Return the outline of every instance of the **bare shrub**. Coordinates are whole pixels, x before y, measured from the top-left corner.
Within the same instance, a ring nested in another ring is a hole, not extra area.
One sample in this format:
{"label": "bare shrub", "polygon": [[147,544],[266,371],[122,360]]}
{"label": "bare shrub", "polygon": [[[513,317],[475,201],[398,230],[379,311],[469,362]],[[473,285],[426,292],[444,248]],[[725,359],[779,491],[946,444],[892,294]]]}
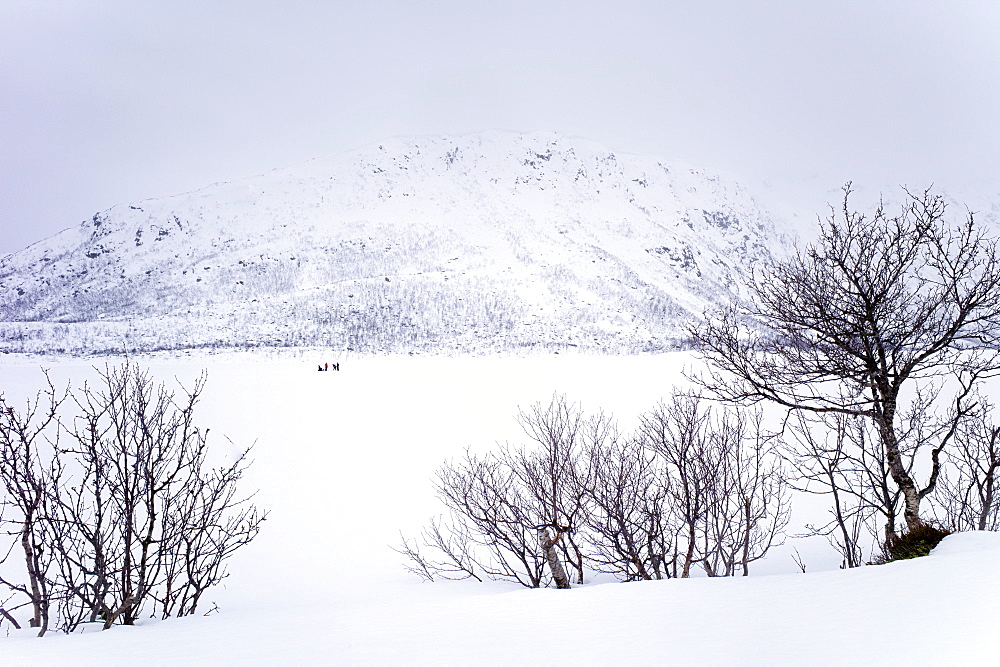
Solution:
{"label": "bare shrub", "polygon": [[[0,617],[20,628],[12,613],[22,606],[30,606],[29,627],[38,628],[40,637],[48,630],[50,597],[47,575],[53,553],[44,547],[43,528],[47,512],[47,501],[51,490],[58,480],[50,463],[53,450],[50,438],[56,438],[58,410],[66,398],[65,392],[58,393],[46,372],[46,388],[29,401],[21,413],[0,397],[0,524],[5,535],[15,538],[11,549],[18,547],[24,559],[26,582],[19,583],[0,576],[0,583],[13,593],[0,604]],[[22,600],[7,608],[14,599]],[[11,551],[4,549],[9,558]]]}
{"label": "bare shrub", "polygon": [[408,557],[409,569],[424,578],[485,578],[515,582],[534,589],[554,583],[558,588],[569,588],[572,582],[565,565],[571,566],[578,584],[583,581],[585,559],[579,536],[586,513],[586,494],[580,482],[580,455],[585,437],[602,432],[602,420],[585,420],[578,406],[569,405],[563,396],[554,396],[548,407],[537,405],[519,414],[517,419],[534,446],[519,448],[507,446],[481,456],[466,450],[463,459],[446,463],[437,471],[436,492],[449,511],[448,519],[433,520],[412,543],[404,537],[398,551]]}
{"label": "bare shrub", "polygon": [[479,457],[467,450],[462,460],[445,464],[437,473],[436,492],[450,512],[447,518],[432,521],[415,541],[405,539],[397,550],[407,558],[409,570],[426,579],[445,578],[504,579],[535,588],[553,583],[560,588],[570,587],[567,565],[581,584],[588,568],[626,580],[686,577],[697,562],[712,576],[746,574],[750,563],[762,557],[779,540],[788,516],[787,484],[771,439],[763,435],[758,418],[727,417],[715,421],[696,399],[675,395],[673,403],[645,416],[638,437],[620,438],[612,421],[601,414],[586,419],[580,409],[557,395],[546,408],[538,404],[518,418],[533,445],[522,448],[504,447]]}
{"label": "bare shrub", "polygon": [[660,460],[636,438],[619,438],[615,433],[603,438],[594,438],[588,445],[585,456],[587,471],[584,478],[590,506],[586,524],[589,538],[588,563],[597,571],[612,574],[624,580],[647,580],[677,577],[678,547],[678,528],[670,511],[672,496],[671,482]]}
{"label": "bare shrub", "polygon": [[787,480],[775,448],[775,441],[762,432],[759,414],[749,419],[738,413],[725,413],[718,418],[696,397],[675,392],[668,403],[662,404],[642,418],[640,434],[643,444],[661,458],[670,481],[671,511],[684,544],[679,554],[680,577],[689,577],[693,565],[700,564],[709,576],[729,576],[738,572],[748,575],[750,563],[763,557],[772,546],[779,543],[788,519],[789,507]]}
{"label": "bare shrub", "polygon": [[564,561],[575,570],[577,583],[583,583],[584,561],[578,538],[587,509],[586,485],[581,483],[580,455],[585,443],[605,438],[610,425],[601,414],[591,419],[585,419],[579,406],[567,404],[565,396],[554,396],[547,408],[536,403],[529,412],[520,412],[518,421],[527,435],[538,446],[516,450],[504,449],[503,458],[511,462],[511,469],[525,490],[531,504],[530,515],[539,518],[534,527],[539,544],[548,562],[557,588],[570,588],[570,583],[561,565]]}
{"label": "bare shrub", "polygon": [[790,506],[787,476],[778,452],[776,437],[765,433],[761,423],[761,414],[733,411],[715,424],[714,439],[718,460],[706,535],[704,567],[709,576],[749,575],[749,564],[764,557],[771,548],[783,541],[783,532],[788,522]]}
{"label": "bare shrub", "polygon": [[[116,623],[131,625],[143,615],[164,618],[195,613],[206,589],[225,578],[228,558],[255,538],[266,515],[238,493],[237,485],[249,465],[248,449],[221,465],[209,465],[206,432],[194,423],[194,410],[205,385],[205,376],[179,395],[158,384],[137,365],[127,363],[99,371],[99,383],[70,393],[77,415],[64,418],[58,413],[68,403],[56,398],[50,384],[44,425],[60,422],[44,456],[31,438],[17,436],[30,421],[8,410],[1,430],[5,445],[0,474],[37,483],[29,495],[35,508],[30,541],[35,554],[45,553],[44,560],[29,561],[27,574],[32,597],[36,581],[41,591],[33,620],[51,613],[60,629],[69,632],[86,622],[100,622],[105,629]],[[8,505],[21,497],[7,489]],[[17,463],[17,456],[30,463],[28,467]]]}

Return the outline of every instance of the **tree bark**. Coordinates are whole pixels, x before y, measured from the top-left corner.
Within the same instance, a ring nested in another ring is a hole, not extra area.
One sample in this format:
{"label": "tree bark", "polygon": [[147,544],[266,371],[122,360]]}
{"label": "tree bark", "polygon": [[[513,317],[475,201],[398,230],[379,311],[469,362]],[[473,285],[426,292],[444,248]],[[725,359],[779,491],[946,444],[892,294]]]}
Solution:
{"label": "tree bark", "polygon": [[689,525],[690,534],[688,544],[682,569],[681,578],[689,578],[690,574],[690,570],[694,560],[695,540],[694,527]]}
{"label": "tree bark", "polygon": [[876,420],[879,430],[880,438],[885,449],[886,462],[893,480],[904,497],[904,518],[908,530],[912,531],[922,524],[919,514],[920,494],[912,478],[906,470],[901,455],[894,425],[895,409],[895,398],[888,398],[880,402],[876,400]]}
{"label": "tree bark", "polygon": [[37,636],[42,637],[48,630],[48,595],[42,591],[42,579],[43,575],[39,566],[38,550],[40,547],[32,543],[31,527],[34,523],[34,515],[32,512],[25,519],[21,535],[21,543],[25,556],[26,566],[28,574],[33,615],[29,622],[30,627],[39,629]]}
{"label": "tree bark", "polygon": [[550,538],[549,529],[545,526],[537,528],[537,533],[539,545],[543,552],[547,561],[558,589],[570,589],[571,585],[562,563],[559,558],[557,549],[555,547],[559,540],[562,536],[562,532],[557,532],[554,538]]}

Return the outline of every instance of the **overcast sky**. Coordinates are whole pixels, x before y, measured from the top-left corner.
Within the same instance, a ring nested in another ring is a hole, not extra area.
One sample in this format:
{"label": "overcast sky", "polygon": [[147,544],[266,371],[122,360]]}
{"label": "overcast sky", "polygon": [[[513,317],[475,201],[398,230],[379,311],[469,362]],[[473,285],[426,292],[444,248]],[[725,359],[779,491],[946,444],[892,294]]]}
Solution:
{"label": "overcast sky", "polygon": [[0,255],[22,248],[118,203],[169,195],[366,145],[397,135],[466,133],[491,129],[552,131],[588,138],[623,152],[652,154],[719,170],[809,206],[824,202],[846,179],[875,190],[900,183],[995,195],[1000,192],[1000,3],[992,1],[670,1],[631,2],[457,1],[101,1],[0,0]]}

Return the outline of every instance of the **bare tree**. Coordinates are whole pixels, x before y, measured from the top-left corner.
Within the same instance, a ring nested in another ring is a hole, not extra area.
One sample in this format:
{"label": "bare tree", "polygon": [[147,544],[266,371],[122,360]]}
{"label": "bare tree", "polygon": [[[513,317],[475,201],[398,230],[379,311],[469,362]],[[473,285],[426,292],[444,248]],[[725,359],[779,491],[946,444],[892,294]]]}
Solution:
{"label": "bare tree", "polygon": [[601,414],[586,420],[579,406],[568,404],[565,395],[555,395],[547,407],[536,403],[529,412],[520,412],[518,421],[528,437],[539,446],[505,452],[505,457],[512,462],[512,470],[526,490],[526,494],[532,501],[532,514],[540,518],[535,527],[540,547],[545,555],[557,588],[570,588],[570,579],[565,575],[563,560],[575,568],[577,583],[583,583],[584,571],[583,553],[575,537],[582,527],[587,508],[586,486],[579,483],[582,472],[579,461],[585,439],[600,440],[605,438],[612,426]]}
{"label": "bare tree", "polygon": [[[436,492],[449,510],[448,519],[432,521],[412,543],[404,537],[399,552],[408,557],[409,569],[424,578],[486,578],[510,580],[535,589],[553,582],[558,589],[572,586],[565,564],[572,566],[577,582],[583,583],[584,553],[578,537],[585,522],[587,497],[579,481],[581,470],[579,459],[586,438],[602,437],[608,426],[603,419],[585,420],[578,406],[569,405],[563,396],[555,396],[547,407],[537,405],[519,414],[518,420],[532,444],[525,447],[502,446],[498,452],[478,456],[467,450],[462,461],[445,463],[437,472]],[[429,549],[434,557],[421,549]]]}
{"label": "bare tree", "polygon": [[[870,420],[841,413],[814,415],[800,413],[790,427],[796,443],[788,448],[787,455],[798,473],[797,489],[804,492],[829,495],[831,500],[830,519],[826,523],[807,526],[808,534],[824,535],[843,557],[842,568],[857,567],[885,552],[899,531],[898,521],[903,513],[903,494],[893,481],[886,459],[881,454],[878,434]],[[919,460],[919,454],[930,448],[939,448],[956,438],[956,429],[966,421],[969,410],[975,410],[977,400],[960,391],[958,403],[962,414],[949,411],[939,415],[933,411],[937,388],[932,386],[927,390],[918,387],[899,417],[900,456],[907,471],[912,474]],[[939,479],[944,479],[945,464],[941,464]]]}
{"label": "bare tree", "polygon": [[748,576],[750,564],[764,557],[773,545],[780,544],[789,516],[789,488],[786,474],[776,446],[778,442],[776,436],[765,433],[761,423],[762,417],[760,411],[749,414],[738,412],[726,414],[714,424],[711,432],[716,474],[709,507],[704,566],[710,576],[742,574]]}
{"label": "bare tree", "polygon": [[672,501],[670,479],[657,456],[635,438],[622,439],[615,436],[589,441],[586,451],[587,474],[583,477],[590,502],[587,525],[590,540],[588,559],[596,570],[613,574],[627,580],[644,580],[668,578],[677,575],[678,526],[672,520],[670,509]]}
{"label": "bare tree", "polygon": [[689,578],[692,565],[701,562],[703,556],[697,549],[703,533],[717,473],[716,462],[711,458],[708,413],[700,409],[700,401],[695,397],[685,396],[675,392],[669,405],[663,404],[641,418],[640,436],[644,445],[662,458],[671,481],[670,485],[673,502],[670,507],[679,523],[686,545],[680,555],[681,578]]}
{"label": "bare tree", "polygon": [[763,557],[771,547],[780,542],[789,512],[787,481],[776,451],[774,438],[765,434],[761,427],[759,413],[750,418],[731,412],[714,417],[710,408],[703,407],[700,397],[675,392],[668,404],[663,404],[641,419],[642,443],[661,457],[670,480],[671,509],[680,525],[686,546],[681,552],[681,577],[689,577],[692,565],[700,564],[710,576],[731,576],[738,571],[744,575],[749,574],[749,564]]}
{"label": "bare tree", "polygon": [[1000,428],[987,419],[994,406],[982,396],[977,396],[975,401],[979,407],[960,423],[955,439],[955,444],[940,483],[941,491],[936,503],[941,509],[944,522],[953,530],[1000,530],[1000,475]]}
{"label": "bare tree", "polygon": [[[539,543],[536,527],[543,522],[538,515],[531,512],[531,502],[507,461],[493,454],[478,456],[467,450],[463,461],[446,463],[438,470],[436,488],[439,497],[450,510],[453,526],[459,526],[459,531],[452,530],[447,538],[440,538],[438,527],[432,525],[431,533],[425,533],[425,546],[436,548],[444,554],[451,567],[478,577],[475,573],[481,571],[487,578],[514,581],[532,589],[547,585],[546,569],[547,561],[543,545]],[[435,574],[445,574],[448,569],[440,568]]]}
{"label": "bare tree", "polygon": [[953,227],[945,223],[945,202],[927,191],[912,195],[898,215],[889,215],[881,205],[869,216],[850,210],[850,184],[845,188],[842,208],[830,215],[816,243],[754,276],[750,284],[751,304],[736,306],[691,332],[712,368],[695,379],[716,398],[743,405],[769,401],[795,411],[842,414],[866,418],[875,426],[877,450],[903,500],[903,516],[910,531],[921,524],[920,501],[934,490],[940,470],[940,455],[954,428],[946,428],[937,442],[927,444],[926,479],[919,485],[913,467],[908,467],[900,435],[900,413],[905,390],[950,374],[961,387],[951,398],[953,415],[962,416],[967,388],[998,368],[997,325],[1000,321],[1000,269],[996,241],[983,235],[970,213],[964,224]]}
{"label": "bare tree", "polygon": [[[51,450],[50,438],[56,439],[56,427],[59,408],[67,394],[57,392],[49,376],[45,373],[47,387],[28,402],[24,413],[18,412],[0,396],[0,489],[4,494],[0,506],[6,512],[0,513],[0,522],[7,534],[16,537],[24,560],[27,582],[23,584],[0,577],[0,583],[12,591],[25,595],[32,612],[29,622],[30,627],[38,628],[38,636],[44,635],[48,628],[50,599],[46,575],[52,555],[43,547],[42,526],[46,511],[45,505],[49,489],[59,481],[53,469],[44,462]],[[0,604],[0,614],[16,625],[14,617]]]}
{"label": "bare tree", "polygon": [[[27,564],[27,585],[7,584],[30,597],[35,611],[31,624],[45,629],[53,617],[61,630],[71,631],[83,622],[101,622],[105,629],[116,623],[133,624],[145,610],[162,617],[193,614],[205,590],[225,578],[227,559],[256,536],[265,515],[237,493],[236,486],[249,464],[246,450],[224,465],[208,466],[207,431],[196,426],[192,416],[205,382],[204,376],[182,397],[157,384],[135,364],[100,370],[100,383],[70,393],[79,414],[71,418],[60,415],[67,403],[51,385],[22,417],[5,405],[0,420],[0,475],[8,507],[17,507]],[[43,454],[40,445],[43,435],[47,448]]]}

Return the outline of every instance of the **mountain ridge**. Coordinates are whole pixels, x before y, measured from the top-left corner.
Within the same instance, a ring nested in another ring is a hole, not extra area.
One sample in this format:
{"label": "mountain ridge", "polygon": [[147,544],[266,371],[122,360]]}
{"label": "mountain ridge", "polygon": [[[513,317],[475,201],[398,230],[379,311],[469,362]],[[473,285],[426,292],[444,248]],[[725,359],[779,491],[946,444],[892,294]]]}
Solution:
{"label": "mountain ridge", "polygon": [[491,351],[530,348],[575,347],[615,353],[672,349],[683,343],[685,326],[708,308],[739,297],[748,270],[789,245],[770,214],[740,184],[691,166],[651,157],[619,154],[596,143],[555,134],[490,132],[470,135],[402,138],[170,197],[114,206],[73,228],[0,259],[0,344],[5,352],[99,353],[127,346],[140,351],[202,347],[321,346],[360,352]]}

